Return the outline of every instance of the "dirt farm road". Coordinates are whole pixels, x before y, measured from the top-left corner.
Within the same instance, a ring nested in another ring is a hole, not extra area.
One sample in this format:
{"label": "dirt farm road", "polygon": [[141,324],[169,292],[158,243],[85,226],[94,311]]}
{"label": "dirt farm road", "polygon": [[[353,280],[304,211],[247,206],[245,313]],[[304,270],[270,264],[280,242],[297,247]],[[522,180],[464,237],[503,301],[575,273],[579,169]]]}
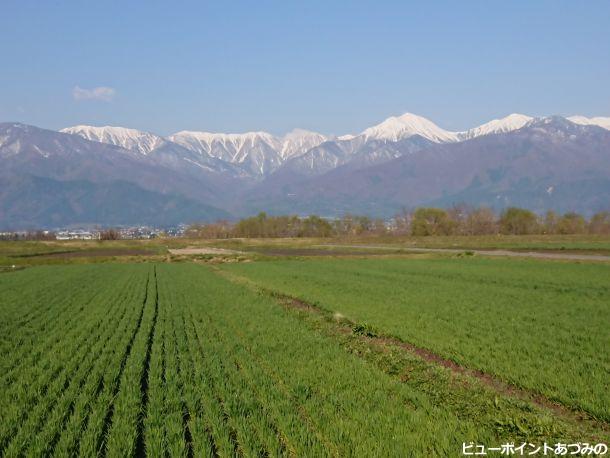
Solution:
{"label": "dirt farm road", "polygon": [[538,251],[520,251],[500,250],[461,249],[443,248],[426,248],[405,246],[397,245],[392,247],[375,245],[344,245],[330,244],[328,245],[320,245],[318,246],[341,248],[379,249],[396,250],[398,249],[410,252],[435,253],[458,253],[471,252],[478,255],[487,256],[499,256],[518,257],[542,259],[570,260],[583,261],[610,261],[610,256],[606,255],[573,254],[571,253],[553,253]]}

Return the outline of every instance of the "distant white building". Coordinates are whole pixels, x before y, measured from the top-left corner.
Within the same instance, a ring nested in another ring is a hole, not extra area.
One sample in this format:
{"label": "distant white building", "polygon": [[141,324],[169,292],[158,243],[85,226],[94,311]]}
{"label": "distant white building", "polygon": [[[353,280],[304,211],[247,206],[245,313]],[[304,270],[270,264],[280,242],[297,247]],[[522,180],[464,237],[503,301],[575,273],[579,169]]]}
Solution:
{"label": "distant white building", "polygon": [[76,230],[72,231],[61,231],[56,233],[56,240],[91,240],[99,238],[99,234],[88,231],[80,230]]}

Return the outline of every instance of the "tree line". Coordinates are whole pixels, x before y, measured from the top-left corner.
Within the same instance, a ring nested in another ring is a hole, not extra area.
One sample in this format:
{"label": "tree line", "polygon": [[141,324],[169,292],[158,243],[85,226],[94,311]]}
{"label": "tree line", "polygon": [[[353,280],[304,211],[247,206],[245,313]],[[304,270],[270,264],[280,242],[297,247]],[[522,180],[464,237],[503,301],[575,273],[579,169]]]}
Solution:
{"label": "tree line", "polygon": [[242,219],[236,222],[220,221],[210,224],[196,224],[189,226],[185,233],[187,237],[220,239],[225,238],[330,237],[374,235],[403,235],[422,236],[445,235],[492,235],[499,234],[516,235],[539,234],[610,234],[610,212],[600,212],[587,219],[574,211],[561,214],[549,210],[545,215],[538,215],[530,210],[510,206],[497,215],[491,208],[457,205],[448,209],[425,207],[410,211],[404,210],[390,220],[375,219],[366,216],[347,214],[339,218],[331,219],[312,215],[305,217],[290,215],[272,216],[262,212],[255,216]]}
{"label": "tree line", "polygon": [[0,232],[0,240],[5,241],[46,241],[55,240],[56,236],[54,232],[38,230],[34,231],[16,232]]}

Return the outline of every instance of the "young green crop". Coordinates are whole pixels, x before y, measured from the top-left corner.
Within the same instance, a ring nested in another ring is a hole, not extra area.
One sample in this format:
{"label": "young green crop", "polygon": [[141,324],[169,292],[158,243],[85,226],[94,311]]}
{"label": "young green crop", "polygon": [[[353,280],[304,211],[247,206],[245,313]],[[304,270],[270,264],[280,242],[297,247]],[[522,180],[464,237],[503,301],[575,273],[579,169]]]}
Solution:
{"label": "young green crop", "polygon": [[159,266],[160,275],[173,275],[166,287],[175,292],[175,301],[191,321],[189,342],[196,341],[195,368],[205,375],[198,388],[210,391],[201,398],[206,401],[212,439],[215,447],[231,452],[231,448],[246,454],[295,450],[297,455],[340,456],[365,454],[382,456],[413,451],[445,454],[459,449],[458,438],[484,439],[492,437],[490,431],[475,430],[468,421],[461,421],[441,407],[430,404],[425,397],[370,367],[365,366],[356,358],[345,353],[330,341],[306,329],[299,320],[287,314],[270,299],[255,295],[242,287],[238,287],[202,268],[190,265]]}
{"label": "young green crop", "polygon": [[[90,374],[101,363],[98,355],[113,334],[130,305],[123,301],[120,292],[116,295],[107,295],[104,302],[105,307],[96,307],[100,302],[90,304],[90,313],[89,318],[81,322],[79,337],[71,339],[70,334],[64,335],[63,348],[45,353],[38,366],[41,368],[39,377],[36,372],[25,371],[17,372],[15,381],[4,394],[8,413],[5,418],[5,433],[16,432],[11,438],[4,452],[6,456],[19,455],[23,447],[34,447],[39,449],[40,454],[55,441],[55,433],[52,428],[61,429],[57,422],[63,423],[74,398],[86,382]],[[57,329],[56,333],[62,333],[61,329]]]}
{"label": "young green crop", "polygon": [[[453,286],[458,298],[474,287],[481,288],[478,299],[496,297],[506,307],[502,294],[521,299],[520,289],[539,290],[554,298],[562,297],[553,274],[538,274],[535,289],[529,283],[535,272],[505,270],[488,275],[496,264],[470,264],[458,269],[450,263],[352,262],[261,263],[228,268],[274,287],[317,300],[322,307],[338,294],[333,285],[341,287],[339,299],[348,297],[354,309],[336,308],[352,318],[367,316],[367,289],[386,296],[387,304],[377,310],[379,321],[357,320],[371,324],[345,331],[333,319],[285,308],[280,301],[233,282],[208,267],[194,264],[113,264],[33,268],[0,276],[0,361],[6,370],[0,380],[0,456],[375,456],[450,456],[459,454],[462,442],[496,443],[517,439],[589,438],[589,432],[525,401],[516,401],[464,377],[455,377],[449,371],[390,347],[373,348],[365,335],[390,328],[390,313],[404,325],[403,314],[416,322],[434,319],[439,331],[426,333],[433,345],[441,343],[447,321],[440,312],[452,304],[446,289]],[[606,293],[590,270],[563,286],[580,294],[586,312]],[[419,301],[420,309],[409,310],[415,294],[410,287],[434,292],[437,301]],[[458,323],[464,313],[491,312],[473,300],[451,315]],[[466,362],[477,361],[472,355],[460,332],[455,332],[455,344]],[[490,348],[498,344],[481,330],[481,340]],[[554,330],[560,340],[565,337],[560,319]],[[539,319],[542,312],[530,304],[526,308]],[[583,348],[575,346],[580,356],[591,357]],[[596,343],[594,324],[588,342]],[[386,370],[387,364],[400,370]]]}
{"label": "young green crop", "polygon": [[135,454],[138,437],[141,432],[140,424],[142,415],[146,414],[142,410],[144,398],[143,386],[146,382],[148,352],[154,336],[158,311],[156,275],[154,271],[149,272],[145,297],[143,301],[143,311],[139,329],[138,329],[126,360],[123,373],[119,381],[120,389],[112,405],[112,421],[105,444],[109,456],[117,456],[124,455],[131,456]]}
{"label": "young green crop", "polygon": [[436,260],[390,259],[282,261],[225,266],[229,271],[244,275],[262,286],[306,300],[332,312],[337,312],[359,323],[367,323],[387,334],[396,336],[405,341],[433,351],[464,366],[490,373],[513,384],[533,390],[576,409],[583,409],[605,421],[610,420],[610,392],[608,388],[610,365],[608,346],[610,323],[610,266],[605,264],[584,264],[505,259],[445,259]]}

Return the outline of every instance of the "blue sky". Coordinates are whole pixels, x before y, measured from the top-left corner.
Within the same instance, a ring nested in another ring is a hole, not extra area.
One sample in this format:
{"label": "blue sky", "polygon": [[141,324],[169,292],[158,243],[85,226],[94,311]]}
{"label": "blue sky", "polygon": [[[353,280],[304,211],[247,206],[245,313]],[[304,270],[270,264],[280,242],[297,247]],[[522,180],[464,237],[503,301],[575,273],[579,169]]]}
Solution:
{"label": "blue sky", "polygon": [[0,34],[0,121],[19,121],[54,129],[76,124],[121,125],[167,134],[183,129],[234,132],[263,129],[279,135],[297,126],[330,134],[357,132],[388,117],[408,111],[425,116],[447,129],[464,129],[510,113],[610,116],[610,1],[569,1],[347,1],[121,2],[3,1]]}

